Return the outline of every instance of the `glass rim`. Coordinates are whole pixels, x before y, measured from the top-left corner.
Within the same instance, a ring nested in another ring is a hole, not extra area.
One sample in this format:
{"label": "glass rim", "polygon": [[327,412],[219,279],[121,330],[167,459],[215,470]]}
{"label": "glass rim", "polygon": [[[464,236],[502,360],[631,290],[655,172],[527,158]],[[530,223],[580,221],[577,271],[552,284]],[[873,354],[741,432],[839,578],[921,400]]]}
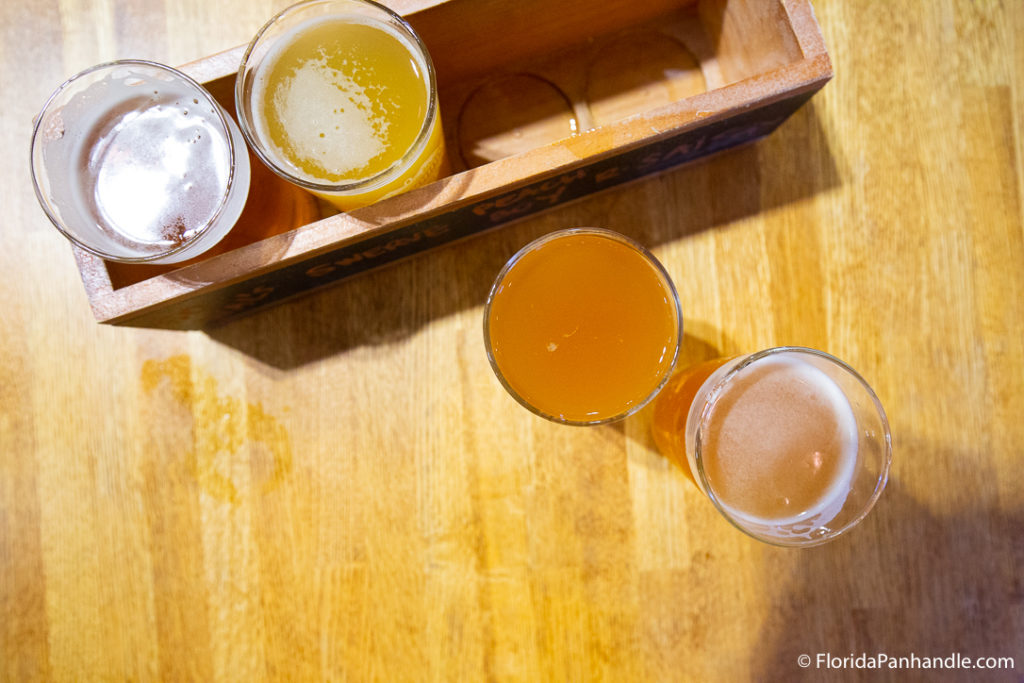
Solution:
{"label": "glass rim", "polygon": [[[749,536],[772,545],[787,547],[811,547],[826,543],[845,533],[860,523],[875,505],[886,485],[892,461],[892,443],[890,426],[885,411],[872,387],[856,370],[844,361],[824,351],[803,346],[778,346],[758,351],[745,356],[716,381],[708,393],[700,414],[695,433],[693,460],[696,466],[699,486],[721,515],[732,525]],[[882,465],[872,493],[857,514],[843,525],[810,539],[785,539],[761,534],[747,527],[728,511],[715,492],[705,473],[701,448],[702,438],[712,411],[729,383],[744,369],[757,362],[782,353],[794,353],[814,356],[837,366],[852,376],[867,393],[876,410],[884,431],[884,455]]]}
{"label": "glass rim", "polygon": [[[109,61],[91,66],[69,77],[50,94],[33,121],[33,129],[30,145],[30,173],[34,191],[38,201],[52,224],[66,238],[82,250],[106,260],[124,263],[149,263],[181,253],[204,237],[220,218],[227,205],[236,181],[236,160],[238,152],[235,146],[229,123],[221,106],[207,89],[186,73],[171,66],[150,60],[129,58]],[[45,116],[57,98],[73,84],[86,77],[102,71],[131,66],[150,68],[167,73],[181,80],[198,93],[210,104],[225,138],[229,156],[229,166],[225,189],[219,199],[216,210],[193,235],[174,247],[143,256],[130,256],[110,254],[84,242],[70,233],[63,225],[64,221],[56,215],[40,185],[37,168],[37,144]]]}
{"label": "glass rim", "polygon": [[[438,103],[436,75],[433,62],[420,36],[404,18],[389,8],[373,0],[302,0],[279,11],[260,28],[246,47],[237,72],[234,93],[239,126],[251,149],[272,172],[289,182],[314,192],[344,194],[354,194],[364,190],[373,190],[396,178],[422,153],[429,141],[438,115]],[[416,54],[426,67],[427,113],[415,140],[402,155],[386,168],[369,177],[337,183],[313,180],[295,174],[268,151],[248,113],[247,103],[253,93],[247,91],[245,75],[248,67],[254,74],[263,65],[263,61],[250,68],[250,59],[266,33],[282,19],[313,6],[325,6],[334,4],[362,5],[385,14],[388,20],[396,23],[411,41]]]}
{"label": "glass rim", "polygon": [[[517,402],[535,415],[556,423],[571,426],[595,426],[620,421],[640,411],[660,393],[672,375],[682,347],[683,331],[683,318],[680,301],[673,280],[661,262],[643,245],[627,236],[609,229],[589,227],[574,227],[552,231],[529,242],[508,259],[495,277],[484,304],[483,329],[485,352],[492,370],[502,386]],[[640,254],[659,276],[670,294],[676,321],[676,342],[672,357],[658,383],[645,398],[621,412],[611,416],[590,420],[573,420],[550,414],[530,403],[517,391],[507,381],[494,356],[490,332],[490,311],[496,292],[508,273],[527,254],[549,242],[579,234],[594,235],[624,244]]]}

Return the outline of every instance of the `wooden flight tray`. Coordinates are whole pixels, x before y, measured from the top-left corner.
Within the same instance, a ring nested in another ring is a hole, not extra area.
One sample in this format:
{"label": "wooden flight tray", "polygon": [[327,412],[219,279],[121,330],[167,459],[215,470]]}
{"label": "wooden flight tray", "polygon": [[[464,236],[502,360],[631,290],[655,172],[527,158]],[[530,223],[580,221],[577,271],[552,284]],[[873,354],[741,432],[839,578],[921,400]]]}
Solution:
{"label": "wooden flight tray", "polygon": [[[339,213],[272,174],[250,153],[253,171],[249,200],[238,224],[220,245],[196,260],[173,266],[112,264],[76,248],[75,255],[95,318],[102,323],[191,330],[245,314],[393,261],[535,213],[594,192],[760,138],[775,129],[832,77],[831,64],[809,0],[413,0],[403,15],[422,37],[435,63],[442,119],[453,173],[436,182],[349,213]],[[244,45],[180,67],[205,85],[232,114],[235,77]]]}

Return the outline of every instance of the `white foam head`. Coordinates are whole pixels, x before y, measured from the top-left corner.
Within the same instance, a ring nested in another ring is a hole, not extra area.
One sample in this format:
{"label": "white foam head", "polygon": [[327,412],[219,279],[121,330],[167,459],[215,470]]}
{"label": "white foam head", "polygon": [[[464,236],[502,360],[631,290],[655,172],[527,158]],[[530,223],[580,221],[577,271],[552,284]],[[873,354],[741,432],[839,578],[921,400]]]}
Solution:
{"label": "white foam head", "polygon": [[[48,103],[33,141],[33,169],[39,196],[55,224],[79,244],[108,258],[168,262],[193,255],[201,237],[202,249],[210,247],[232,226],[244,203],[249,181],[248,159],[242,138],[233,123],[198,85],[170,68],[147,62],[124,61],[96,67],[67,82]],[[215,240],[207,232],[218,232]]]}
{"label": "white foam head", "polygon": [[[836,448],[828,457],[835,459],[834,471],[824,490],[802,509],[796,509],[784,516],[772,517],[760,516],[744,508],[734,499],[726,500],[717,489],[714,481],[704,482],[699,474],[694,457],[696,442],[695,430],[688,430],[688,450],[695,476],[704,488],[710,484],[716,501],[726,514],[745,526],[766,531],[774,535],[792,533],[798,535],[831,521],[840,511],[850,491],[857,462],[858,440],[857,421],[849,401],[835,381],[819,368],[795,354],[781,354],[760,359],[753,365],[740,369],[724,388],[719,388],[711,408],[706,408],[700,391],[691,411],[704,411],[702,415],[691,415],[691,425],[698,421],[706,427],[713,418],[722,446],[734,455],[719,467],[726,467],[730,485],[739,490],[763,492],[766,486],[772,486],[770,472],[776,473],[798,465],[789,461],[792,450],[806,429],[807,415],[800,413],[800,406],[815,405],[815,409],[829,415],[830,436]],[[740,410],[715,414],[715,409],[740,377],[754,378],[755,389],[745,388],[762,400],[753,399]],[[702,389],[703,398],[736,363],[724,367],[707,381]],[[811,453],[806,466],[821,467],[824,455]],[[707,461],[702,466],[707,477]]]}

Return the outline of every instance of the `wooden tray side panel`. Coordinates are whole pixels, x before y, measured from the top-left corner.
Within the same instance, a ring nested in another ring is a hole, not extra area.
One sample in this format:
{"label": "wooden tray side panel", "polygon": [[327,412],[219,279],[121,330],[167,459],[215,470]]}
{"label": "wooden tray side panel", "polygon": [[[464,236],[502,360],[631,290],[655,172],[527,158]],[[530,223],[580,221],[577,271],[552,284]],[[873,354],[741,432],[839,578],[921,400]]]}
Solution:
{"label": "wooden tray side panel", "polygon": [[406,18],[423,40],[432,56],[441,86],[449,82],[462,81],[501,69],[506,63],[524,61],[614,31],[624,26],[648,20],[676,9],[694,4],[697,0],[604,0],[600,2],[551,2],[547,0],[451,0],[429,8],[407,14]]}
{"label": "wooden tray side panel", "polygon": [[148,311],[125,316],[108,322],[124,325],[178,329],[193,329],[238,317],[349,278],[366,271],[481,232],[643,176],[661,172],[726,149],[757,140],[774,130],[805,102],[825,83],[824,79],[787,98],[604,159],[588,165],[562,169],[547,178],[512,188],[501,194],[375,236],[229,286]]}
{"label": "wooden tray side panel", "polygon": [[719,69],[726,82],[731,83],[776,69],[801,58],[802,53],[785,6],[781,0],[773,0],[769,2],[738,2],[726,0],[704,0],[699,7],[701,18],[715,45]]}

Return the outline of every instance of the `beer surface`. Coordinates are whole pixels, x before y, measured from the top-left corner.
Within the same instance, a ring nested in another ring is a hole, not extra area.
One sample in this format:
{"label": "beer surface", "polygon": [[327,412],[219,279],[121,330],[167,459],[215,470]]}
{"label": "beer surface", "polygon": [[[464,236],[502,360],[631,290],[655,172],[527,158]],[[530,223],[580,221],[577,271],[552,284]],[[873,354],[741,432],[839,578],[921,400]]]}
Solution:
{"label": "beer surface", "polygon": [[258,123],[282,160],[300,176],[313,181],[341,182],[372,177],[399,161],[414,144],[426,119],[429,101],[424,68],[406,43],[395,33],[381,25],[344,17],[330,17],[302,24],[281,39],[281,46],[267,57],[268,63],[257,83]]}
{"label": "beer surface", "polygon": [[509,385],[529,403],[549,415],[575,421],[591,421],[613,417],[644,401],[662,380],[672,364],[679,335],[674,298],[655,268],[635,249],[609,238],[584,233],[557,238],[522,256],[509,271],[496,292],[488,316],[493,357]]}
{"label": "beer surface", "polygon": [[71,98],[61,115],[68,132],[51,132],[58,140],[45,147],[45,159],[55,191],[53,195],[65,216],[79,216],[132,255],[143,256],[178,246],[207,226],[220,210],[231,171],[231,153],[215,111],[208,102],[196,98],[185,86],[172,82],[141,83],[141,79],[108,77]]}
{"label": "beer surface", "polygon": [[158,93],[140,103],[139,109],[113,119],[99,122],[83,149],[86,183],[93,183],[91,192],[86,194],[86,202],[91,214],[104,217],[102,224],[110,227],[127,242],[175,245],[183,243],[214,218],[226,190],[231,159],[226,140],[210,119],[216,116],[208,104],[192,99],[183,101],[172,93],[162,95]]}
{"label": "beer surface", "polygon": [[813,365],[793,357],[780,356],[762,360],[740,371],[732,380],[709,414],[703,436],[702,451],[705,472],[708,482],[723,505],[735,514],[759,521],[784,523],[819,515],[832,519],[847,496],[856,459],[857,438],[856,423],[850,404],[834,381]]}

